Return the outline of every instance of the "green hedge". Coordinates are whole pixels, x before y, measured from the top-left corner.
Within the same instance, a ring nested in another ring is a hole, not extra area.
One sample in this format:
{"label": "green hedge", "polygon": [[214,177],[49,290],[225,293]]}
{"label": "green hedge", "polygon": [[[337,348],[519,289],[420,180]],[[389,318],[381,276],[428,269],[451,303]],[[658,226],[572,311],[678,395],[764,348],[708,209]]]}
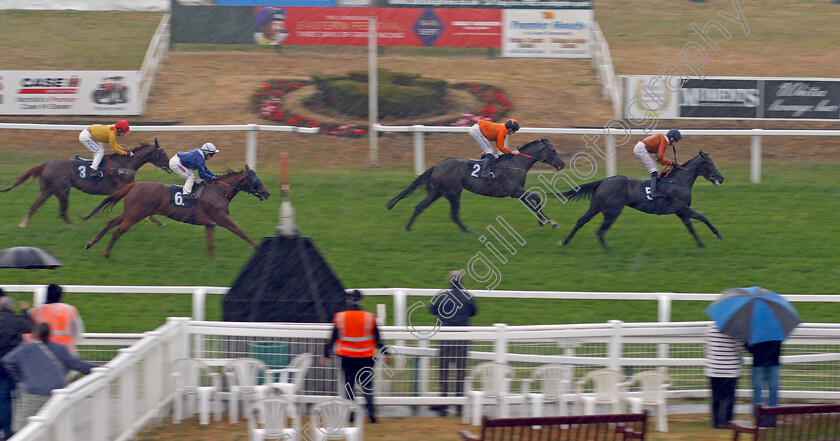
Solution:
{"label": "green hedge", "polygon": [[[420,77],[418,74],[390,71],[382,69],[377,71],[379,98],[379,117],[389,116],[399,118],[411,117],[431,113],[440,107],[440,102],[448,94],[448,83],[440,79]],[[329,75],[314,75],[313,80],[319,92],[315,99],[322,105],[344,114],[360,117],[368,117],[368,76],[366,71],[355,71],[345,76]]]}

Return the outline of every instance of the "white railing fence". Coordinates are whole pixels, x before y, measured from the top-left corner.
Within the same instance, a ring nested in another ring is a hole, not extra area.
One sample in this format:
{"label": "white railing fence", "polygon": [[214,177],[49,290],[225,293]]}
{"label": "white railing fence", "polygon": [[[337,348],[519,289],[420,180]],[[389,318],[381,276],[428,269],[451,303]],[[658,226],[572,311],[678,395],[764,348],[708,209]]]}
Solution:
{"label": "white railing fence", "polygon": [[[130,130],[140,132],[239,132],[243,131],[247,132],[245,163],[252,169],[257,170],[258,133],[262,131],[269,132],[291,132],[311,134],[319,133],[318,127],[310,128],[306,127],[248,124],[246,125],[199,125],[177,126],[133,126]],[[27,130],[45,130],[80,131],[88,127],[81,125],[31,124],[25,123],[0,123],[0,129]]]}
{"label": "white railing fence", "polygon": [[592,66],[596,74],[596,78],[598,82],[602,87],[602,98],[609,101],[612,105],[614,118],[621,119],[622,115],[622,109],[621,92],[619,82],[617,82],[608,44],[597,22],[593,22],[593,26],[590,43],[592,47]]}
{"label": "white railing fence", "polygon": [[[630,136],[646,136],[651,134],[651,130],[639,129],[622,129],[612,126],[611,130],[604,128],[523,128],[517,132],[525,134],[566,135],[598,135],[594,137],[588,137],[587,146],[594,144],[602,152],[580,152],[590,154],[595,160],[602,159],[606,162],[606,176],[614,176],[617,170],[616,159],[616,142],[618,138],[625,145],[630,145]],[[751,140],[751,183],[761,183],[761,140],[763,136],[840,136],[840,130],[785,130],[763,129],[685,129],[680,132],[688,136],[749,136]],[[375,124],[371,130],[371,136],[377,132],[405,132],[414,133],[414,173],[419,175],[426,171],[424,133],[451,133],[468,132],[469,127],[425,126],[420,125],[404,126],[390,126]]]}
{"label": "white railing fence", "polygon": [[170,33],[170,14],[166,13],[162,18],[151,40],[143,61],[139,74],[140,92],[140,113],[145,115],[147,101],[153,85],[155,77],[160,67],[167,57],[169,49]]}
{"label": "white railing fence", "polygon": [[[657,302],[657,322],[670,322],[672,305],[676,301],[693,301],[712,302],[719,297],[720,293],[629,292],[588,292],[566,291],[524,291],[502,290],[469,290],[470,295],[479,298],[529,299],[578,300],[624,300]],[[230,287],[190,286],[133,286],[111,285],[62,285],[64,292],[81,294],[180,294],[192,296],[192,305],[191,318],[201,321],[206,319],[207,295],[224,295],[229,291]],[[390,314],[394,318],[387,322],[399,327],[405,326],[417,299],[411,305],[407,305],[410,297],[433,297],[441,289],[405,288],[358,288],[367,296],[392,298],[392,309]],[[10,293],[33,293],[32,304],[36,307],[45,301],[47,285],[0,285],[3,290]],[[840,294],[783,294],[784,298],[793,303],[840,303]],[[422,308],[428,308],[427,303]]]}
{"label": "white railing fence", "polygon": [[[656,323],[610,323],[530,326],[444,327],[381,327],[381,336],[393,349],[391,357],[378,357],[375,387],[378,405],[409,405],[464,404],[461,396],[440,396],[436,369],[441,343],[447,341],[466,341],[469,346],[467,370],[483,361],[496,361],[510,364],[515,369],[516,379],[511,386],[511,404],[523,403],[521,383],[535,368],[547,363],[560,363],[574,366],[575,379],[594,369],[609,368],[629,373],[661,368],[674,378],[669,398],[709,398],[708,381],[703,372],[702,336],[710,322]],[[15,437],[13,441],[54,440],[130,440],[143,428],[156,424],[171,412],[172,388],[168,373],[173,360],[185,356],[199,358],[218,369],[231,359],[243,357],[259,358],[272,367],[284,367],[295,354],[307,352],[320,356],[332,326],[325,324],[203,322],[171,317],[160,329],[144,334],[143,339],[123,350],[104,368],[62,390],[54,391],[50,400]],[[785,343],[783,349],[780,397],[789,400],[840,400],[840,378],[836,375],[840,362],[840,324],[820,324],[806,323],[799,326]],[[301,401],[312,403],[331,399],[337,392],[340,381],[339,365],[334,358],[326,367],[316,361],[308,371]],[[741,380],[739,396],[750,397],[747,368]]]}

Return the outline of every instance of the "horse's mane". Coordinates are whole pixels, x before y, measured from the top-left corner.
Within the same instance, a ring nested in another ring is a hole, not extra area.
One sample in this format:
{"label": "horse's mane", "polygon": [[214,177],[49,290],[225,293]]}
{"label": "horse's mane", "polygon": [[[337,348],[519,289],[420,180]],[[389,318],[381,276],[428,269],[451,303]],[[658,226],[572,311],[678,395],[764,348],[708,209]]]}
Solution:
{"label": "horse's mane", "polygon": [[232,175],[242,173],[243,170],[236,171],[229,168],[230,167],[225,167],[224,172],[224,174],[217,176],[217,179],[220,179],[228,177]]}
{"label": "horse's mane", "polygon": [[[537,139],[529,142],[520,147],[519,148],[520,151],[529,147],[535,144],[541,143],[547,140],[544,138],[540,138],[542,139]],[[500,159],[502,157],[511,157],[514,155],[507,153],[509,154],[506,154],[500,155]]]}

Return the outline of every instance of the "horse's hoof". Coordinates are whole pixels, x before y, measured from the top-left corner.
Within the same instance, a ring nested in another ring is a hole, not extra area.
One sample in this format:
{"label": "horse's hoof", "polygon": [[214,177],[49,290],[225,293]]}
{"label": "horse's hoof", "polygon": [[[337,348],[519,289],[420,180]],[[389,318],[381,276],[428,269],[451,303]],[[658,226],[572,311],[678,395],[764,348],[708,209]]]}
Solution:
{"label": "horse's hoof", "polygon": [[552,229],[555,229],[560,227],[560,225],[556,222],[552,224]]}
{"label": "horse's hoof", "polygon": [[699,248],[705,248],[705,244],[701,243],[703,242],[698,242],[698,244],[697,244]]}
{"label": "horse's hoof", "polygon": [[411,232],[411,228],[407,227],[403,228],[406,230],[404,231]]}
{"label": "horse's hoof", "polygon": [[19,224],[19,228],[26,228],[27,226],[27,224],[22,222]]}
{"label": "horse's hoof", "polygon": [[565,243],[562,239],[561,241],[558,241],[557,244],[558,246],[562,246],[566,244]]}
{"label": "horse's hoof", "polygon": [[721,235],[717,235],[717,240],[722,242],[723,240],[723,239]]}
{"label": "horse's hoof", "polygon": [[87,250],[93,246],[93,243],[91,242],[87,242],[84,249]]}
{"label": "horse's hoof", "polygon": [[162,227],[166,225],[166,223],[162,222],[161,222],[157,224],[159,225],[157,226]]}

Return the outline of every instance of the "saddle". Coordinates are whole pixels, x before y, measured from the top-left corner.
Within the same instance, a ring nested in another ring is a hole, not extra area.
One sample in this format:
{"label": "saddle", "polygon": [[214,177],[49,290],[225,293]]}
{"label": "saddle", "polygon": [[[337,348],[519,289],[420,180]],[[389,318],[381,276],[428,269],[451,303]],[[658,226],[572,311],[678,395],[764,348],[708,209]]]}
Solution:
{"label": "saddle", "polygon": [[491,180],[498,176],[498,172],[496,170],[499,163],[500,162],[498,157],[494,157],[496,158],[492,158],[488,167],[489,171],[489,176],[485,178],[482,175],[483,170],[482,169],[483,159],[468,159],[469,173],[470,177],[482,179],[486,179]]}
{"label": "saddle", "polygon": [[[100,168],[104,175],[103,177],[99,177],[90,167],[92,163],[92,160],[76,156],[74,160],[73,170],[75,175],[80,179],[92,182],[99,182],[110,173],[110,170],[106,168],[102,168],[102,163],[100,163]],[[102,161],[105,162],[107,158]]]}
{"label": "saddle", "polygon": [[198,199],[200,198],[205,186],[204,182],[194,183],[192,193],[197,197],[193,198],[185,198],[183,195],[183,185],[170,185],[169,200],[170,205],[185,208],[192,208],[197,206]]}

